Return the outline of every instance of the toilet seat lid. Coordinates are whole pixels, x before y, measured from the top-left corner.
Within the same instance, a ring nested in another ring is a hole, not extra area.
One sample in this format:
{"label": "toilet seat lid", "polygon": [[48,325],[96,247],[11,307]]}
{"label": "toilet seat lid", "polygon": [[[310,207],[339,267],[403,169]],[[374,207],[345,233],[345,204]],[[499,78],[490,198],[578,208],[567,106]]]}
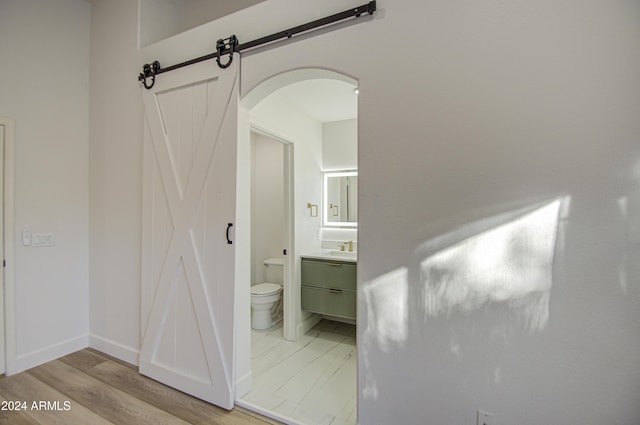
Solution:
{"label": "toilet seat lid", "polygon": [[256,295],[268,295],[279,292],[281,288],[281,285],[273,283],[261,283],[251,287],[251,294]]}

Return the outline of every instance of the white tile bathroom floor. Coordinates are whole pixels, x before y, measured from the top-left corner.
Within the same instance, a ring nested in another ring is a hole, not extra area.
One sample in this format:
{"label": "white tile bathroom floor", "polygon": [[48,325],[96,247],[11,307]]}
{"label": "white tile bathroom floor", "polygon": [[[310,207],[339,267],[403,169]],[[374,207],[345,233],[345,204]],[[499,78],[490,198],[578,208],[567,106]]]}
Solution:
{"label": "white tile bathroom floor", "polygon": [[295,423],[307,425],[354,425],[356,421],[357,380],[355,326],[328,320],[323,320],[296,342],[284,341],[282,324],[265,331],[252,330],[252,353],[253,387],[250,393],[243,397],[241,401],[248,405],[258,407],[264,411],[270,411]]}

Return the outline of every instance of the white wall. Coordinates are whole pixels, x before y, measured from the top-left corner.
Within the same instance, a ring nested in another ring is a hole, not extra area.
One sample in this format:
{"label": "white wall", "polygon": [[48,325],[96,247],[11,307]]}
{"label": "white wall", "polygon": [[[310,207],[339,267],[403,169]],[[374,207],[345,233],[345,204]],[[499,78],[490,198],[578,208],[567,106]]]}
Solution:
{"label": "white wall", "polygon": [[[237,11],[251,6],[265,0],[217,0],[213,3],[209,0],[140,0],[140,46],[147,46],[179,33]],[[222,36],[220,38],[227,38]]]}
{"label": "white wall", "polygon": [[357,119],[346,120],[323,123],[323,166],[324,170],[336,170],[357,169],[358,165],[357,146],[358,142],[357,123]]}
{"label": "white wall", "polygon": [[[183,30],[191,28],[214,20],[226,15],[251,6],[265,0],[218,0],[214,2],[207,0],[186,0],[185,7],[185,22]],[[227,38],[222,36],[218,38]]]}
{"label": "white wall", "polygon": [[[87,346],[89,329],[88,288],[88,156],[89,54],[90,10],[86,2],[79,0],[3,0],[0,4],[0,59],[2,66],[0,77],[0,115],[16,119],[15,210],[16,249],[15,253],[16,305],[15,329],[17,336],[16,353],[8,353],[9,358],[16,357],[11,374]],[[26,228],[33,233],[55,233],[55,247],[22,246],[21,231]]]}
{"label": "white wall", "polygon": [[[640,129],[636,124],[640,111],[640,60],[638,56],[640,3],[625,1],[572,0],[560,2],[382,0],[375,19],[242,56],[242,93],[270,76],[289,69],[319,65],[357,77],[359,84],[359,157],[360,207],[359,236],[359,424],[402,423],[471,424],[479,407],[494,413],[498,424],[564,423],[569,424],[635,423],[640,415],[637,358],[640,347],[637,316],[640,306],[638,233],[640,185]],[[547,320],[534,330],[521,320],[519,308],[529,305],[522,299],[509,304],[495,297],[466,311],[454,306],[435,316],[424,302],[434,283],[425,278],[424,260],[461,239],[504,220],[503,213],[560,197],[568,200],[554,256]],[[166,65],[213,51],[211,40],[236,32],[242,42],[359,4],[355,1],[313,1],[313,7],[291,8],[288,0],[272,0],[144,49],[136,64],[125,47],[111,58],[135,77],[142,63],[157,59]],[[141,106],[127,97],[137,90],[130,77],[101,82],[105,102],[99,116],[121,117],[120,135],[133,143],[114,142],[127,154],[137,155],[140,139]],[[92,166],[119,171],[121,184],[92,184],[93,196],[134,214],[140,201],[112,191],[118,185],[129,195],[139,187],[139,166],[114,155],[92,159]],[[138,256],[123,259],[122,280],[92,279],[92,291],[110,299],[137,297]],[[133,303],[118,307],[118,318],[106,309],[92,311],[92,330],[98,326],[122,344],[131,345],[131,330],[118,327],[120,321],[138,315]],[[105,233],[92,238],[92,250],[101,250],[106,257],[118,259],[131,244]],[[92,133],[92,145],[113,153],[114,139]],[[139,228],[131,217],[128,237],[137,241]],[[127,8],[123,1],[109,7]],[[109,90],[121,93],[109,100]],[[111,220],[109,230],[119,229]]]}
{"label": "white wall", "polygon": [[136,78],[141,69],[137,48],[137,2],[120,0],[116,1],[94,1],[91,11],[91,38],[90,165],[90,209],[89,214],[90,236],[90,278],[91,346],[129,362],[137,364],[140,345],[140,283],[142,152],[143,122],[142,99],[139,85]]}
{"label": "white wall", "polygon": [[311,217],[306,204],[310,203],[320,205],[321,201],[322,124],[293,107],[275,91],[251,110],[251,123],[262,129],[270,132],[293,144],[294,158],[294,197],[295,247],[289,255],[293,255],[295,266],[295,281],[291,292],[293,297],[297,300],[296,322],[300,322],[308,317],[309,313],[301,312],[300,307],[300,283],[301,279],[300,260],[300,254],[307,252],[312,252],[320,248],[320,242],[318,235],[321,225],[321,217]]}
{"label": "white wall", "polygon": [[153,43],[176,34],[184,30],[185,12],[185,0],[140,0],[139,23],[140,21],[139,42],[139,46],[146,46]]}
{"label": "white wall", "polygon": [[282,251],[285,246],[284,233],[284,154],[283,143],[260,134],[251,133],[251,144],[252,181],[251,190],[252,195],[251,210],[251,228],[252,272],[251,285],[267,282],[265,274],[264,259],[283,256]]}

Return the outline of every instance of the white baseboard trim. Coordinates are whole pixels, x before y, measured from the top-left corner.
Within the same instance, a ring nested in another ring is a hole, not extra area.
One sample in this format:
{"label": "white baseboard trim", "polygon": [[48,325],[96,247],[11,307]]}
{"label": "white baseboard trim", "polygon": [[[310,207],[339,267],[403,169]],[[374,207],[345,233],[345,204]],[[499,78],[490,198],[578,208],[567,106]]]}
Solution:
{"label": "white baseboard trim", "polygon": [[235,396],[236,400],[243,397],[251,391],[253,382],[252,381],[252,372],[251,370],[243,376],[236,380],[236,392]]}
{"label": "white baseboard trim", "polygon": [[51,361],[88,347],[89,345],[89,338],[87,334],[60,342],[16,357],[15,362],[11,362],[12,366],[11,370],[7,370],[6,375],[9,376]]}
{"label": "white baseboard trim", "polygon": [[136,366],[139,366],[139,350],[94,334],[89,334],[89,347]]}
{"label": "white baseboard trim", "polygon": [[235,405],[239,406],[243,408],[283,423],[287,425],[305,425],[300,422],[294,419],[281,414],[277,413],[248,401],[244,400],[236,400]]}
{"label": "white baseboard trim", "polygon": [[302,337],[318,323],[322,320],[322,316],[317,314],[313,314],[308,317],[298,324],[297,329],[297,337],[298,339]]}

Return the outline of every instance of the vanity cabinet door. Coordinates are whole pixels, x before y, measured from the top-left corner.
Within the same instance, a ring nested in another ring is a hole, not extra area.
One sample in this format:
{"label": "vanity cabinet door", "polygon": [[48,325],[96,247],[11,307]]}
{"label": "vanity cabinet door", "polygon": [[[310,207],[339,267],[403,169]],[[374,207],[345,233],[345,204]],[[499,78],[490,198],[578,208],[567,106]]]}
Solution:
{"label": "vanity cabinet door", "polygon": [[356,296],[357,268],[355,263],[329,260],[319,260],[302,258],[302,309],[311,312],[355,320],[357,300]]}
{"label": "vanity cabinet door", "polygon": [[356,292],[356,264],[348,262],[329,261],[302,259],[302,274],[301,279],[303,285],[332,289],[346,290]]}
{"label": "vanity cabinet door", "polygon": [[331,289],[302,286],[302,309],[308,311],[338,317],[356,320],[356,294],[353,292]]}

